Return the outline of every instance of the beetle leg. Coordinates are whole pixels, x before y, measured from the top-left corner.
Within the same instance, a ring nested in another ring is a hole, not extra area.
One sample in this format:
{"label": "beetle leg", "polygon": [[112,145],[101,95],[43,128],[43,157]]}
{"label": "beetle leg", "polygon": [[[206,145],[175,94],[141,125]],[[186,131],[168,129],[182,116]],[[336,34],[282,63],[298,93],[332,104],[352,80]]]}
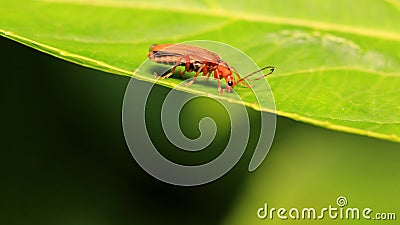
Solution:
{"label": "beetle leg", "polygon": [[188,69],[186,69],[187,65],[187,62],[191,63],[190,62],[190,58],[189,61],[187,60],[189,56],[187,55],[180,57],[171,69],[170,72],[164,75],[158,76],[158,74],[154,72],[154,73],[156,77],[156,78],[160,79],[164,79],[169,77],[174,74],[175,71],[177,67],[181,65],[181,61],[184,59],[186,60],[186,64],[185,69],[183,73]]}
{"label": "beetle leg", "polygon": [[206,65],[203,69],[203,72],[204,80],[208,80],[210,75],[210,71],[209,71],[207,66]]}
{"label": "beetle leg", "polygon": [[193,84],[199,74],[203,69],[205,65],[203,64],[198,70],[190,82],[184,85],[185,86],[187,87]]}
{"label": "beetle leg", "polygon": [[191,67],[190,59],[189,55],[184,55],[183,57],[182,55],[182,60],[184,57],[185,61],[185,71],[190,71],[190,65]]}
{"label": "beetle leg", "polygon": [[218,79],[218,91],[221,96],[223,93],[223,89],[221,88],[220,79]]}
{"label": "beetle leg", "polygon": [[182,56],[179,60],[179,62],[184,59],[185,61],[185,67],[183,71],[179,71],[179,75],[182,79],[182,76],[186,73],[184,72],[189,71],[190,73],[190,68],[191,64],[190,63],[190,59],[189,55],[186,55]]}
{"label": "beetle leg", "polygon": [[177,66],[173,66],[170,71],[170,72],[164,75],[158,76],[158,75],[155,71],[154,73],[156,77],[156,78],[160,79],[164,79],[169,77],[174,74],[175,70]]}
{"label": "beetle leg", "polygon": [[217,70],[214,70],[214,80],[217,79],[218,81],[218,91],[221,96],[223,92],[223,88],[222,90],[220,82],[219,74]]}
{"label": "beetle leg", "polygon": [[211,72],[205,71],[205,70],[204,68],[202,72],[204,73],[202,75],[204,76],[204,80],[208,80],[210,73]]}
{"label": "beetle leg", "polygon": [[179,71],[179,75],[182,79],[182,77],[185,73],[186,71],[186,67],[183,71]]}

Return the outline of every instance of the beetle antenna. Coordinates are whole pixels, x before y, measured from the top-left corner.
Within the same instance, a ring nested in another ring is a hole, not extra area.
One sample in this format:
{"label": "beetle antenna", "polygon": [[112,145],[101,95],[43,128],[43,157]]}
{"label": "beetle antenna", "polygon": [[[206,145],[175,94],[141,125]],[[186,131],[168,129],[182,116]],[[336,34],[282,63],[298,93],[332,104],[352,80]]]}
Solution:
{"label": "beetle antenna", "polygon": [[270,71],[268,73],[261,76],[257,78],[253,79],[254,80],[259,80],[273,73],[275,68],[274,66],[267,66],[265,67],[253,72],[238,80],[237,83],[241,82],[247,79],[257,73],[266,69],[270,69]]}

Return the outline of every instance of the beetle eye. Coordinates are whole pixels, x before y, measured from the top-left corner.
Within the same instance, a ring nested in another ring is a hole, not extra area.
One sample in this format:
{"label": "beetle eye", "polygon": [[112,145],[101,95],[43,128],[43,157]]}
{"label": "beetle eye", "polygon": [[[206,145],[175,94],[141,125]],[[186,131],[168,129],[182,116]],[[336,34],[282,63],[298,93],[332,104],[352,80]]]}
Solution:
{"label": "beetle eye", "polygon": [[228,85],[231,86],[233,86],[233,82],[232,81],[228,81]]}

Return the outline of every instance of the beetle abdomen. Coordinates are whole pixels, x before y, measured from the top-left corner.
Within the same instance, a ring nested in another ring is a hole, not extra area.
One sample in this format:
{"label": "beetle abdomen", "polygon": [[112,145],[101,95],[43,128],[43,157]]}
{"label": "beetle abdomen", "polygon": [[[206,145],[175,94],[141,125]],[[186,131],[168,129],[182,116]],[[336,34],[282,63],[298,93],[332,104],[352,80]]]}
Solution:
{"label": "beetle abdomen", "polygon": [[179,64],[184,63],[184,60],[182,59],[182,55],[173,53],[165,52],[157,51],[159,52],[153,52],[150,54],[149,55],[149,59],[157,63],[159,63],[167,65],[174,65],[178,63],[179,61]]}

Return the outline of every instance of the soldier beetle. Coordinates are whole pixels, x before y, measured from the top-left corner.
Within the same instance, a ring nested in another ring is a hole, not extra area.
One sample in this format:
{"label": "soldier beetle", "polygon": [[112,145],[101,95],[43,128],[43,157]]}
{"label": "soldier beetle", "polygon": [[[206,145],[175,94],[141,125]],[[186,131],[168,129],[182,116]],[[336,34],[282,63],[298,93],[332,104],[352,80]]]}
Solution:
{"label": "soldier beetle", "polygon": [[221,58],[218,54],[200,47],[183,44],[154,44],[150,46],[147,57],[154,62],[173,66],[169,72],[160,76],[155,73],[155,77],[162,79],[167,78],[173,74],[178,66],[184,66],[183,72],[179,72],[180,76],[187,72],[196,72],[191,81],[184,86],[192,85],[200,73],[208,78],[213,74],[214,79],[218,79],[218,91],[221,95],[224,91],[221,87],[220,80],[225,78],[226,84],[225,90],[228,92],[232,92],[234,85],[241,84],[247,87],[252,87],[244,82],[244,81],[255,74],[266,69],[271,69],[268,73],[253,80],[258,80],[273,73],[275,66],[268,66],[242,77],[239,74],[235,68],[229,65],[224,61]]}

